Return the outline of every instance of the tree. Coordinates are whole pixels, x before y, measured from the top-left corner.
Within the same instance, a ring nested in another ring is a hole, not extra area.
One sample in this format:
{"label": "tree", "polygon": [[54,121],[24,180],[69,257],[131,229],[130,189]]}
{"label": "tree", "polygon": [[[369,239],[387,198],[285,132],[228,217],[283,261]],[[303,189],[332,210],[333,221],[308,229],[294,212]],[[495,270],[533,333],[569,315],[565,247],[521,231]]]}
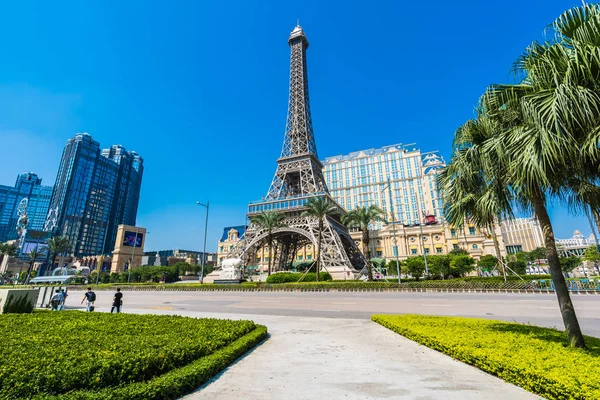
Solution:
{"label": "tree", "polygon": [[456,255],[452,257],[450,264],[452,276],[458,277],[462,277],[475,269],[475,260],[471,257],[467,255]]}
{"label": "tree", "polygon": [[424,258],[416,256],[418,257],[410,257],[403,261],[403,273],[410,275],[418,281],[425,271]]}
{"label": "tree", "polygon": [[519,275],[524,275],[526,272],[527,267],[527,263],[524,261],[516,259],[513,260],[509,261],[508,261],[507,265],[510,270]]}
{"label": "tree", "polygon": [[468,251],[460,247],[455,249],[454,249],[449,252],[450,255],[467,255],[469,254]]}
{"label": "tree", "polygon": [[0,259],[0,262],[4,260],[4,257],[13,257],[17,255],[17,251],[18,249],[14,245],[7,243],[0,243],[0,254],[2,257],[2,259]]}
{"label": "tree", "polygon": [[67,251],[69,247],[69,242],[67,238],[62,236],[55,236],[47,240],[48,248],[51,254],[51,260],[52,264],[51,265],[50,270],[52,270],[55,264],[56,257],[61,254]]}
{"label": "tree", "polygon": [[[370,240],[369,229],[369,225],[378,220],[383,218],[384,212],[378,207],[374,205],[370,205],[369,207],[359,207],[349,212],[342,217],[342,222],[349,227],[358,227],[362,233],[362,237],[363,253],[367,261],[370,260],[370,253],[368,245]],[[373,278],[372,267],[369,261],[367,265],[368,280],[372,282]]]}
{"label": "tree", "polygon": [[581,263],[581,259],[579,257],[575,256],[570,256],[568,257],[560,257],[560,262],[562,271],[565,272],[570,272],[574,269]]}
{"label": "tree", "polygon": [[271,254],[272,254],[273,238],[273,231],[278,228],[284,226],[282,219],[283,219],[283,214],[273,211],[264,211],[259,214],[251,218],[251,223],[255,224],[261,229],[267,232],[268,258],[268,276],[270,276],[271,272],[272,259]]}
{"label": "tree", "polygon": [[535,249],[528,253],[526,253],[527,261],[533,262],[539,259],[546,259],[546,249],[543,247],[539,247]]}
{"label": "tree", "polygon": [[[397,274],[400,270],[398,267],[398,266],[395,259],[394,259],[387,262],[387,273],[388,275]],[[400,262],[400,266],[401,268],[401,264]]]}
{"label": "tree", "polygon": [[552,38],[544,43],[532,43],[514,65],[516,75],[523,78],[520,83],[513,85],[491,85],[485,95],[485,113],[502,125],[503,131],[489,143],[486,154],[496,154],[499,167],[517,204],[534,212],[542,229],[547,259],[570,346],[584,348],[585,343],[562,271],[553,229],[547,208],[555,198],[564,201],[573,211],[588,208],[598,211],[600,198],[598,185],[600,160],[600,89],[598,85],[600,38],[600,7],[596,4],[586,4],[565,11],[551,26]]}
{"label": "tree", "polygon": [[584,253],[583,258],[586,261],[590,261],[596,263],[600,261],[600,251],[599,251],[597,246],[596,245],[592,245],[585,249]]}
{"label": "tree", "polygon": [[27,272],[27,276],[25,280],[25,284],[28,284],[31,272],[32,271],[35,260],[41,257],[46,253],[46,249],[44,248],[40,249],[37,247],[30,251],[28,255],[29,259],[29,266]]}
{"label": "tree", "polygon": [[[502,130],[501,125],[487,117],[480,106],[479,115],[475,119],[468,121],[456,130],[454,142],[454,150],[451,162],[440,174],[438,180],[445,202],[445,214],[450,224],[461,229],[465,222],[469,221],[487,230],[487,236],[493,239],[497,259],[501,257],[500,248],[495,228],[497,220],[512,217],[512,209],[510,205],[510,194],[501,174],[497,171],[494,163],[495,157],[488,155],[483,151],[485,142]],[[503,264],[499,265],[506,281],[506,275]]]}
{"label": "tree", "polygon": [[435,276],[439,276],[444,279],[449,277],[451,272],[451,268],[450,266],[453,255],[449,254],[450,255],[435,255],[427,256],[428,265],[430,274]]}
{"label": "tree", "polygon": [[494,270],[497,267],[499,259],[493,255],[485,255],[480,258],[480,259],[478,263],[478,267],[483,271],[490,272]]}
{"label": "tree", "polygon": [[338,212],[338,208],[330,201],[325,197],[318,197],[316,198],[311,198],[307,205],[308,209],[301,214],[305,216],[315,217],[318,221],[318,233],[316,255],[316,280],[318,283],[319,279],[321,258],[321,244],[324,225],[324,219],[328,216]]}

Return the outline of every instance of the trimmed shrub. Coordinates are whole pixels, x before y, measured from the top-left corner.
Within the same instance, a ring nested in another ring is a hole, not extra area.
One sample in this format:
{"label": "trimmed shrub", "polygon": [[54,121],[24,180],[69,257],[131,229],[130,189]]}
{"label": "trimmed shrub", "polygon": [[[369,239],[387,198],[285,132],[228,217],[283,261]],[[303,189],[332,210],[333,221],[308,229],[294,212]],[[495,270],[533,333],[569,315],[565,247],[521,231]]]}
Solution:
{"label": "trimmed shrub", "polygon": [[[316,282],[316,273],[311,272],[304,274],[305,273],[283,272],[279,272],[270,275],[265,282],[272,284],[287,283],[294,283],[299,281],[303,276],[302,282]],[[331,275],[327,272],[320,272],[319,277],[321,281],[331,281],[332,279]]]}
{"label": "trimmed shrub", "polygon": [[565,332],[553,329],[515,323],[483,319],[413,315],[373,315],[372,320],[414,341],[457,359],[549,399],[600,399],[600,339],[586,336],[587,350],[570,348]]}
{"label": "trimmed shrub", "polygon": [[[236,321],[209,319],[199,319],[175,316],[93,313],[72,312],[59,313],[41,312],[30,314],[12,314],[0,316],[0,333],[4,339],[0,353],[0,398],[108,398],[177,398],[209,379],[266,336],[266,328],[255,325],[252,321]],[[179,381],[174,387],[156,386],[163,379],[169,384]],[[154,395],[147,395],[149,386],[155,388]]]}

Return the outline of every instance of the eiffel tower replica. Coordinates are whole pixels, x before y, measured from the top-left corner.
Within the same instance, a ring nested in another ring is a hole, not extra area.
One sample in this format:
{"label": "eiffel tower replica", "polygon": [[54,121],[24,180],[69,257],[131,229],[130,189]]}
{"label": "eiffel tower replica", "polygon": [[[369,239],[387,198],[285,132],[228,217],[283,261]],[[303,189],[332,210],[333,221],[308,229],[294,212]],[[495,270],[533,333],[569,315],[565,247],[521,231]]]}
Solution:
{"label": "eiffel tower replica", "polygon": [[[249,219],[264,211],[275,211],[283,214],[283,226],[273,231],[272,265],[274,271],[287,269],[295,259],[297,252],[307,245],[317,248],[319,222],[317,218],[301,215],[307,208],[307,204],[312,198],[325,197],[338,208],[338,214],[325,217],[321,243],[321,267],[336,279],[350,279],[365,266],[366,261],[340,219],[345,212],[331,197],[322,173],[322,165],[318,158],[312,123],[309,99],[306,54],[308,40],[302,28],[298,24],[291,33],[288,42],[291,49],[289,97],[285,136],[281,155],[277,162],[278,166],[267,195],[259,202],[254,202],[249,205],[248,214]],[[251,222],[242,238],[230,252],[226,258],[241,258],[246,266],[254,264],[257,251],[267,245],[267,233]]]}

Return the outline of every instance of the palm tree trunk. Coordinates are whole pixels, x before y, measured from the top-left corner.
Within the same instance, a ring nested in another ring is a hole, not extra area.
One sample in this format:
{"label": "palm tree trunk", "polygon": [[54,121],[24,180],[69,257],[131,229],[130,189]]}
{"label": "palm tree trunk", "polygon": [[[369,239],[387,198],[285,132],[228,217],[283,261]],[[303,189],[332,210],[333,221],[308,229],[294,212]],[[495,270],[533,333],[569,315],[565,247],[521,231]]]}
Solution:
{"label": "palm tree trunk", "polygon": [[493,224],[492,223],[492,227],[488,228],[493,238],[496,255],[498,262],[500,265],[504,280],[505,281],[507,280],[506,275],[504,264],[502,261],[502,255],[501,255],[499,243],[494,229]]}
{"label": "palm tree trunk", "polygon": [[322,217],[319,221],[319,230],[318,235],[319,233],[317,246],[316,263],[316,282],[319,282],[320,264],[321,241],[323,228],[323,222]]}
{"label": "palm tree trunk", "polygon": [[28,284],[28,283],[30,276],[31,271],[33,267],[33,262],[34,264],[35,260],[31,260],[33,261],[30,261],[29,267],[27,271],[27,275],[25,280],[24,283],[25,285]]}
{"label": "palm tree trunk", "polygon": [[[278,248],[278,244],[276,244],[273,253],[273,258],[276,263],[277,258]],[[276,270],[281,270],[279,269],[280,265],[278,266],[275,262],[273,265]]]}
{"label": "palm tree trunk", "polygon": [[[600,235],[600,215],[597,211],[592,208],[592,214],[594,219],[597,226],[597,230],[599,235]],[[598,238],[599,239],[600,241],[600,238]]]}
{"label": "palm tree trunk", "polygon": [[569,342],[572,347],[585,348],[585,341],[579,325],[562,270],[561,270],[559,258],[555,243],[555,239],[550,219],[546,209],[545,200],[540,193],[538,188],[538,192],[534,194],[531,199],[534,209],[541,226],[544,238],[548,262],[558,301],[559,307],[566,330]]}
{"label": "palm tree trunk", "polygon": [[272,239],[270,235],[269,234],[268,245],[269,248],[268,253],[268,276],[270,276],[271,272],[271,265],[272,261],[271,257],[272,243]]}
{"label": "palm tree trunk", "polygon": [[362,232],[362,238],[364,249],[364,253],[366,258],[367,264],[368,281],[373,281],[372,264],[371,266],[370,255],[370,251],[368,246],[370,241],[368,227],[365,227]]}

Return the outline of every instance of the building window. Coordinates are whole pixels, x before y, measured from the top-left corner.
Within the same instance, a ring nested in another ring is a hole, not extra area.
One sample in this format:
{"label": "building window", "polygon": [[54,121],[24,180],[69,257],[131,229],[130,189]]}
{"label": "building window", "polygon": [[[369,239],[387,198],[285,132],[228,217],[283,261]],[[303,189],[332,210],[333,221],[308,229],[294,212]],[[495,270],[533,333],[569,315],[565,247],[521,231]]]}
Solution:
{"label": "building window", "polygon": [[393,246],[393,256],[398,256],[398,248],[397,246]]}
{"label": "building window", "polygon": [[456,233],[455,229],[451,229],[450,231],[451,233],[451,237],[456,237]]}
{"label": "building window", "polygon": [[411,249],[411,254],[415,255],[416,253],[417,255],[417,249]]}
{"label": "building window", "polygon": [[382,252],[381,250],[377,250],[376,253],[376,257],[382,257]]}
{"label": "building window", "polygon": [[472,249],[478,249],[478,245],[477,244],[473,244],[472,247]]}
{"label": "building window", "polygon": [[458,244],[453,244],[453,249],[455,250],[459,248]]}
{"label": "building window", "polygon": [[297,259],[299,260],[297,261],[302,261],[303,257],[302,255],[298,255]]}
{"label": "building window", "polygon": [[425,254],[429,254],[430,253],[430,249],[428,248],[423,249],[425,250]]}
{"label": "building window", "polygon": [[229,247],[229,251],[231,251],[233,249],[233,245],[230,245]]}
{"label": "building window", "polygon": [[440,253],[444,252],[443,251],[442,247],[436,247],[436,253],[440,254]]}
{"label": "building window", "polygon": [[309,244],[307,247],[307,249],[311,249],[311,245]]}
{"label": "building window", "polygon": [[306,259],[310,261],[311,259],[312,261],[312,255],[308,255],[307,254]]}
{"label": "building window", "polygon": [[475,235],[476,231],[475,233],[475,227],[469,227],[469,234],[471,235]]}

